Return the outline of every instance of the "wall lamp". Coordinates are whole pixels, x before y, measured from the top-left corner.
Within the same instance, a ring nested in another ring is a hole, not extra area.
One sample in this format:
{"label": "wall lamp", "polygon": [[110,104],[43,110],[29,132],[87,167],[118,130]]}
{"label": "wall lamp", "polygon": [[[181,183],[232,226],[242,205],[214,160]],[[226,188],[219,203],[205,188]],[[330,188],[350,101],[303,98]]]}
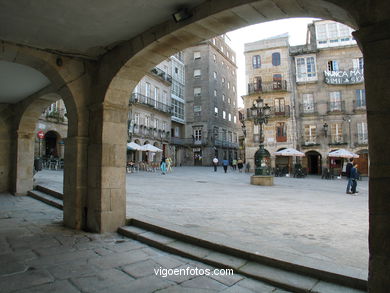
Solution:
{"label": "wall lamp", "polygon": [[325,137],[327,137],[328,128],[328,124],[326,123],[325,122],[323,126]]}
{"label": "wall lamp", "polygon": [[185,20],[193,16],[192,15],[188,10],[189,9],[184,8],[179,10],[172,15],[175,22],[177,23]]}

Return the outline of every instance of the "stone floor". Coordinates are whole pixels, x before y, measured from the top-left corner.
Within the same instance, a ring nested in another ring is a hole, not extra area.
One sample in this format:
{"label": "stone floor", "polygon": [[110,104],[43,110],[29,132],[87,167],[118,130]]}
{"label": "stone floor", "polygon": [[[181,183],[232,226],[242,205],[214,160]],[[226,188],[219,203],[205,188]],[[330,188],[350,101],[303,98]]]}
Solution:
{"label": "stone floor", "polygon": [[11,292],[24,293],[38,292],[43,293],[61,292],[65,293],[88,292],[135,292],[139,293],[146,292],[166,293],[171,292],[223,292],[227,293],[238,292],[246,293],[255,292],[287,292],[268,285],[236,274],[232,276],[204,276],[198,275],[166,276],[156,275],[154,269],[166,268],[193,269],[215,269],[201,263],[166,253],[150,247],[139,242],[125,238],[116,233],[109,233],[101,235],[71,230],[62,226],[62,211],[56,209],[29,197],[18,197],[0,193],[0,292],[5,293]]}
{"label": "stone floor", "polygon": [[[348,271],[367,279],[368,255],[368,185],[367,178],[358,184],[359,195],[353,196],[345,194],[346,180],[322,180],[316,176],[302,179],[288,178],[275,178],[275,186],[267,187],[249,185],[249,174],[235,172],[231,170],[225,175],[220,168],[217,173],[206,167],[181,167],[166,175],[142,172],[127,174],[127,217],[141,218],[147,216],[168,223],[174,223],[190,233],[203,238],[221,240],[228,245],[294,262],[304,259],[303,263],[348,273]],[[62,186],[62,172],[50,171],[36,174],[36,182],[49,185],[60,190]]]}

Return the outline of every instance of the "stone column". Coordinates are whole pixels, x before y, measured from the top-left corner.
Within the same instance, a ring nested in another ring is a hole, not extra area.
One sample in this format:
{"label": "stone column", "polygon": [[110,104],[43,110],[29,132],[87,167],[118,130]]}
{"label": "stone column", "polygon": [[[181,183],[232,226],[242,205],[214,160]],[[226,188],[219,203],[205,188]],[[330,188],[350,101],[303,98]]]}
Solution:
{"label": "stone column", "polygon": [[358,41],[364,57],[364,66],[365,82],[367,105],[367,115],[369,142],[370,170],[369,187],[369,280],[369,292],[388,292],[390,285],[390,280],[389,276],[390,268],[390,182],[390,141],[387,131],[390,127],[390,89],[389,85],[390,69],[390,57],[389,53],[390,43],[390,25],[386,26],[382,23],[381,25],[362,28],[354,34]]}
{"label": "stone column", "polygon": [[126,179],[125,175],[126,153],[127,127],[128,108],[124,104],[123,106],[112,104],[100,104],[92,106],[90,114],[90,139],[88,149],[88,189],[87,212],[87,228],[92,231],[97,232],[101,232],[114,231],[125,223],[126,209]]}
{"label": "stone column", "polygon": [[64,171],[63,191],[64,193],[64,223],[65,225],[74,229],[86,229],[87,225],[86,211],[87,211],[86,205],[87,191],[87,161],[88,137],[69,137],[64,139],[65,146]]}
{"label": "stone column", "polygon": [[34,142],[35,144],[34,136],[35,132],[26,132],[18,131],[16,135],[16,145],[14,165],[13,187],[13,191],[14,195],[26,195],[28,191],[33,189],[33,176],[34,154]]}

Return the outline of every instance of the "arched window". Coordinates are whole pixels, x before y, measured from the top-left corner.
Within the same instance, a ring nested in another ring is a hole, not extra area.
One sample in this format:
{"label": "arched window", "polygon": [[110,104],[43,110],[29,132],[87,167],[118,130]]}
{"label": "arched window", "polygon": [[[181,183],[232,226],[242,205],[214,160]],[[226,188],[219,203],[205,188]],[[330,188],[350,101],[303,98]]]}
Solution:
{"label": "arched window", "polygon": [[280,55],[280,53],[278,52],[274,52],[276,53],[272,53],[272,64],[275,66],[279,66],[281,62]]}
{"label": "arched window", "polygon": [[254,68],[260,68],[261,66],[261,62],[260,55],[254,55],[252,58],[253,69]]}

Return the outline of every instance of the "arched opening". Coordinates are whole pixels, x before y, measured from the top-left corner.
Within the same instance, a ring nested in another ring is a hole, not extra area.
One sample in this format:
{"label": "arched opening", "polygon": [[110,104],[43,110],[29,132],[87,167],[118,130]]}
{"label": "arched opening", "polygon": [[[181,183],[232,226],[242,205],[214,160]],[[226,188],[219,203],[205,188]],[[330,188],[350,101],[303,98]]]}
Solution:
{"label": "arched opening", "polygon": [[45,151],[44,156],[49,157],[59,157],[63,156],[60,151],[60,146],[61,138],[59,134],[57,132],[53,131],[49,131],[45,133],[44,143],[44,147]]}
{"label": "arched opening", "polygon": [[356,151],[359,156],[359,158],[355,158],[354,161],[354,163],[358,164],[358,169],[361,176],[368,176],[369,174],[369,154],[367,149],[363,149],[363,150]]}
{"label": "arched opening", "polygon": [[313,175],[320,175],[322,171],[322,155],[318,152],[314,150],[310,150],[312,151],[306,151],[305,156],[302,160],[303,166],[307,170],[308,174]]}

